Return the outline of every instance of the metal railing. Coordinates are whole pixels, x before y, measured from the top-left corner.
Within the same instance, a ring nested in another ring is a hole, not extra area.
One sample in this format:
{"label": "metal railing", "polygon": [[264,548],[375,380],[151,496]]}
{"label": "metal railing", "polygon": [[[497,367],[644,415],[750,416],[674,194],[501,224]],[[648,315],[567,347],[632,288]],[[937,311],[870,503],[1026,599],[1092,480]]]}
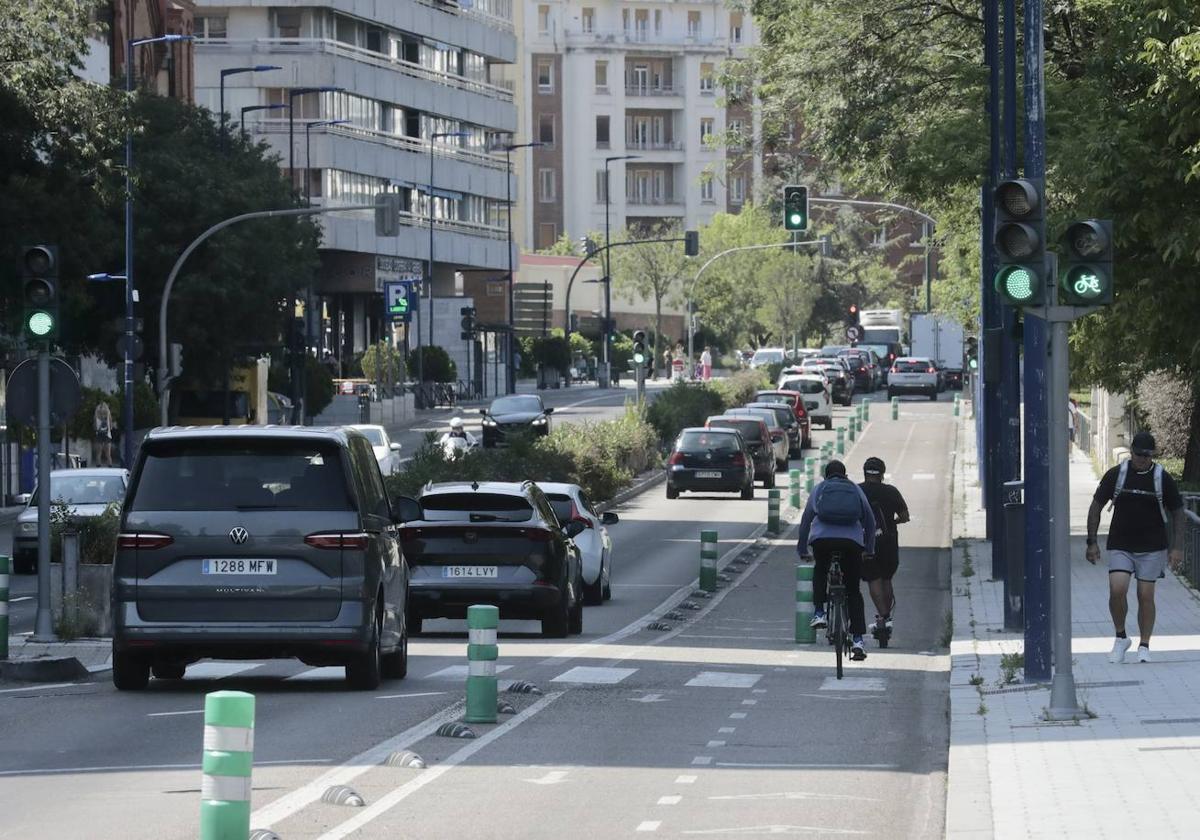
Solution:
{"label": "metal railing", "polygon": [[[434,223],[435,229],[498,240],[507,240],[507,228],[493,226],[471,221],[435,218]],[[312,205],[333,207],[340,206],[350,207],[359,206],[366,208],[373,207],[376,199],[372,196],[353,196],[338,198],[333,198],[326,196],[313,196]],[[427,214],[401,210],[398,214],[399,224],[419,228],[428,228],[429,218]]]}
{"label": "metal railing", "polygon": [[223,47],[237,48],[270,54],[280,53],[315,52],[331,54],[395,71],[404,75],[511,102],[515,96],[512,91],[504,87],[441,71],[435,70],[382,53],[327,38],[274,38],[239,39],[217,38],[196,38],[196,44],[214,50]]}
{"label": "metal railing", "polygon": [[682,88],[672,86],[630,85],[626,85],[626,95],[633,97],[672,96],[681,96],[685,93]]}
{"label": "metal railing", "polygon": [[1190,509],[1185,511],[1187,522],[1185,530],[1183,574],[1192,586],[1200,589],[1200,517]]}
{"label": "metal railing", "polygon": [[683,151],[684,145],[682,141],[639,141],[631,139],[626,139],[626,145],[627,149],[633,149],[643,151]]}
{"label": "metal railing", "polygon": [[662,196],[627,194],[626,201],[628,205],[637,206],[660,206],[679,205],[683,203],[683,199],[669,194]]}
{"label": "metal railing", "polygon": [[1077,410],[1072,412],[1074,423],[1074,445],[1084,453],[1091,455],[1093,451],[1094,439],[1093,427],[1091,419],[1086,413]]}
{"label": "metal railing", "polygon": [[470,6],[461,6],[454,0],[415,0],[420,4],[445,13],[478,19],[482,22],[510,31],[514,31],[514,25],[512,21],[512,7],[511,0],[482,0]]}
{"label": "metal railing", "polygon": [[694,46],[722,48],[727,44],[727,38],[720,36],[699,35],[671,36],[654,33],[652,30],[623,29],[611,30],[580,30],[564,29],[563,34],[568,43],[588,43],[643,44],[658,46],[672,46],[683,47]]}

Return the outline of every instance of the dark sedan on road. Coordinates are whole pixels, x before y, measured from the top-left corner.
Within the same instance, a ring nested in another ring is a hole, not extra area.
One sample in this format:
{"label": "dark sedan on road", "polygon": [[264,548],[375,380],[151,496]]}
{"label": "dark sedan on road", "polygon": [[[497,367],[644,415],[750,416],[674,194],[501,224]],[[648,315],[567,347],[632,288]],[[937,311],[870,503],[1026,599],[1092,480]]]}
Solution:
{"label": "dark sedan on road", "polygon": [[506,436],[521,433],[543,436],[548,435],[550,430],[550,416],[555,408],[545,406],[540,396],[534,395],[513,395],[496,399],[488,408],[479,410],[482,417],[482,445],[486,448],[493,447],[505,441]]}
{"label": "dark sedan on road", "polygon": [[775,488],[776,457],[766,420],[751,416],[716,415],[706,419],[706,429],[730,429],[739,432],[744,440],[751,455],[755,480],[762,480],[765,489]]}
{"label": "dark sedan on road", "polygon": [[714,428],[686,428],[679,434],[667,462],[666,497],[673,500],[683,491],[740,492],[742,499],[754,499],[754,458],[742,435],[734,429]]}

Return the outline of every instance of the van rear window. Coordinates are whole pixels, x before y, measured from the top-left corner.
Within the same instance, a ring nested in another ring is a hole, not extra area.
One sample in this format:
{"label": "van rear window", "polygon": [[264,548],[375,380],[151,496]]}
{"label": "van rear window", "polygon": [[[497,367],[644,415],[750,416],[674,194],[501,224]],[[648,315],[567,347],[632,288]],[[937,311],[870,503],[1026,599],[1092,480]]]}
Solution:
{"label": "van rear window", "polygon": [[130,509],[136,511],[280,510],[349,511],[356,509],[347,488],[339,447],[298,441],[193,440],[150,444],[134,489]]}
{"label": "van rear window", "polygon": [[437,493],[421,497],[421,503],[426,521],[496,521],[519,522],[532,520],[533,509],[523,497],[501,494],[472,492],[468,493]]}

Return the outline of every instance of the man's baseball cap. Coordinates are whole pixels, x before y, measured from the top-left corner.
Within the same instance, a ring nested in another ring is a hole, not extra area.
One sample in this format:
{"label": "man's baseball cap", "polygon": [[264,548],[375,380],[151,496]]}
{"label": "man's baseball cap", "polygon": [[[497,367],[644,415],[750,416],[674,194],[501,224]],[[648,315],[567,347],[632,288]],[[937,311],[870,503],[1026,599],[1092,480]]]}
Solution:
{"label": "man's baseball cap", "polygon": [[824,473],[824,478],[839,477],[846,477],[847,471],[844,463],[838,460],[832,460],[825,466]]}
{"label": "man's baseball cap", "polygon": [[1156,443],[1154,437],[1148,431],[1140,431],[1134,435],[1131,444],[1131,451],[1134,455],[1145,456],[1152,456],[1156,450]]}
{"label": "man's baseball cap", "polygon": [[877,457],[870,457],[864,463],[863,470],[865,475],[884,475],[886,466],[883,460]]}

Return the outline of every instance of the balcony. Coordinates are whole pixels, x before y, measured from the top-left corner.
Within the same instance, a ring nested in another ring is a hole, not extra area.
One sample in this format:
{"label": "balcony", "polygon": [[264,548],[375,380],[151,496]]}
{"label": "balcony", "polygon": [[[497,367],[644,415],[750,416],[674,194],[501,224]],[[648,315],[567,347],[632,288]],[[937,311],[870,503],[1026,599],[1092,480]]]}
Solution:
{"label": "balcony", "polygon": [[658,152],[680,152],[684,151],[684,145],[682,141],[664,140],[666,141],[648,140],[639,140],[632,138],[627,138],[626,143],[627,150]]}
{"label": "balcony", "polygon": [[644,50],[654,50],[658,49],[676,51],[720,52],[725,50],[727,43],[727,37],[697,34],[681,36],[674,35],[656,34],[651,30],[575,30],[564,28],[563,36],[568,46],[586,46],[610,44],[616,46],[635,45]]}
{"label": "balcony", "polygon": [[681,86],[674,86],[626,85],[626,96],[631,97],[663,97],[682,96],[686,93]]}
{"label": "balcony", "polygon": [[420,4],[439,11],[476,19],[509,32],[514,32],[514,25],[512,21],[512,0],[476,0],[468,5],[463,5],[457,0],[415,0]]}

